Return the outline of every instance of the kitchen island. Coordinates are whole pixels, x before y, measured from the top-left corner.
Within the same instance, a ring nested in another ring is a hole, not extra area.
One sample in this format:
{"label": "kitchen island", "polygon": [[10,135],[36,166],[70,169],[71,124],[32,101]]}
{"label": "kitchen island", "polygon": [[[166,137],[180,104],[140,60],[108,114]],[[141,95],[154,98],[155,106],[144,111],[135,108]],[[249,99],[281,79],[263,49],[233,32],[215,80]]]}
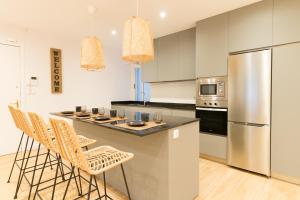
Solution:
{"label": "kitchen island", "polygon": [[[94,147],[101,145],[109,145],[124,151],[133,153],[135,157],[124,165],[131,195],[132,200],[193,200],[198,196],[199,182],[199,123],[197,119],[171,116],[163,116],[163,124],[144,130],[134,130],[118,126],[135,118],[138,113],[130,112],[126,112],[126,119],[107,123],[99,123],[89,119],[81,119],[74,116],[66,116],[59,113],[52,113],[52,115],[69,119],[70,118],[77,133],[98,140]],[[109,185],[126,194],[125,186],[122,177],[121,170],[117,167],[107,172],[107,181]],[[150,122],[153,116],[150,113]]]}

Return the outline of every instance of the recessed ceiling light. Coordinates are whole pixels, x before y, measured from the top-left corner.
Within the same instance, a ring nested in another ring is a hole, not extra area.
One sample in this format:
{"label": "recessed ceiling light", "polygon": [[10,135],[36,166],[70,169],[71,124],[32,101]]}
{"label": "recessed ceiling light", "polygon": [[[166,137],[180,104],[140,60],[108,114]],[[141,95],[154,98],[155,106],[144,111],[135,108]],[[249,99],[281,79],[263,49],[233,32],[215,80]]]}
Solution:
{"label": "recessed ceiling light", "polygon": [[161,11],[159,15],[161,16],[159,17],[163,19],[166,18],[167,15],[165,11]]}
{"label": "recessed ceiling light", "polygon": [[117,33],[117,31],[116,30],[112,30],[111,33],[111,34],[115,36]]}

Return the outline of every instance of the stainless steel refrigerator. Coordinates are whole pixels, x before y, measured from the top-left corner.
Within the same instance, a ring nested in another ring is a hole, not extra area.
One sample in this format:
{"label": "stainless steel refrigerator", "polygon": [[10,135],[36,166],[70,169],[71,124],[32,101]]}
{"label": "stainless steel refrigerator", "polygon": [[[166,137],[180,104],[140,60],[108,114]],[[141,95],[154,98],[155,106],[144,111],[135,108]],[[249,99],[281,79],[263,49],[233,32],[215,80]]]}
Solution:
{"label": "stainless steel refrigerator", "polygon": [[232,55],[230,55],[228,61],[228,145],[228,165],[244,169],[269,176],[270,176],[270,120],[271,98],[271,50],[263,50],[254,52]]}

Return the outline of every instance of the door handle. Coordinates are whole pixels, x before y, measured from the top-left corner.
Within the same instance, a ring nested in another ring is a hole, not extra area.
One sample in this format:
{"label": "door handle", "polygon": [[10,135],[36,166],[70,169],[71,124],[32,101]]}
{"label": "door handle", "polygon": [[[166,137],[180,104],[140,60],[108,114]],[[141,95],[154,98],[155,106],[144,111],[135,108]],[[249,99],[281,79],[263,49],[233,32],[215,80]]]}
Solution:
{"label": "door handle", "polygon": [[259,124],[251,123],[247,123],[248,126],[261,127],[268,126],[265,124]]}
{"label": "door handle", "polygon": [[18,108],[19,108],[20,104],[19,105],[19,100],[15,100],[17,101],[10,104],[17,106],[15,107]]}
{"label": "door handle", "polygon": [[208,108],[200,107],[196,107],[196,110],[209,111],[216,111],[227,112],[227,109],[225,108]]}
{"label": "door handle", "polygon": [[237,124],[240,125],[249,126],[260,127],[267,126],[267,124],[258,124],[254,123],[240,122],[235,122],[229,121],[229,123]]}

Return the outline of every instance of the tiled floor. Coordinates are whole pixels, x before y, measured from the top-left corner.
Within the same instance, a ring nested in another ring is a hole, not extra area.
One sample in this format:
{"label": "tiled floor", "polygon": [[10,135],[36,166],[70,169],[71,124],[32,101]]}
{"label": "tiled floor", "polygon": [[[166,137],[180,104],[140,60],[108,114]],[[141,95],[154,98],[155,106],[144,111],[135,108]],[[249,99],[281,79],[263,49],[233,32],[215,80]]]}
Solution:
{"label": "tiled floor", "polygon": [[[196,200],[300,200],[300,186],[284,182],[274,179],[270,179],[223,165],[218,163],[203,159],[199,159],[200,164],[199,191],[199,196]],[[13,159],[13,155],[9,156],[0,157],[0,200],[12,200],[14,195],[15,187],[17,180],[17,174],[14,172],[11,183],[7,184],[6,182]],[[22,184],[18,199],[23,200],[27,199],[28,191],[28,185],[24,180],[24,184]],[[116,200],[126,200],[127,198],[122,194],[109,187],[109,194]],[[68,194],[68,199],[70,199],[77,194],[74,182]],[[56,193],[59,200],[60,200],[63,192],[64,185],[60,184],[57,188]],[[49,199],[52,191],[50,188],[42,192],[43,199]],[[48,169],[46,173],[48,177],[54,176],[55,170]],[[101,181],[99,182],[102,194],[103,192]],[[84,188],[85,191],[87,186],[85,183]]]}

